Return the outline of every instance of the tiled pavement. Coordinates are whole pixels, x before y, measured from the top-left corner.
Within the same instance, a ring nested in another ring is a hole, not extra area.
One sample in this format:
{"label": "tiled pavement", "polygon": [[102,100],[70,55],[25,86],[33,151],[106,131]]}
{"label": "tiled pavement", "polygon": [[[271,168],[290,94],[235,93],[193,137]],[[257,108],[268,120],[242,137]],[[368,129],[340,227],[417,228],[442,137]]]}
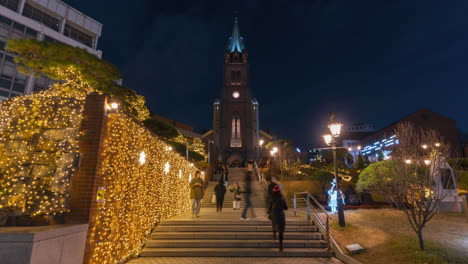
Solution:
{"label": "tiled pavement", "polygon": [[283,258],[279,257],[275,258],[266,258],[262,257],[254,258],[249,258],[225,257],[227,258],[219,257],[156,257],[152,258],[140,258],[132,260],[127,264],[247,264],[245,263],[252,264],[340,264],[343,263],[335,258]]}

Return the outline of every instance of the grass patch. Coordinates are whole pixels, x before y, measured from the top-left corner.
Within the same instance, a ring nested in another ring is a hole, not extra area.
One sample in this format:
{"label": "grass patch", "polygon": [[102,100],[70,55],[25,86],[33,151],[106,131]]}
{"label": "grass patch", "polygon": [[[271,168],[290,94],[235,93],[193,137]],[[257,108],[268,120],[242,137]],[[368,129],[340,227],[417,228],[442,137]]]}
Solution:
{"label": "grass patch", "polygon": [[460,214],[438,214],[425,229],[424,233],[426,250],[422,252],[419,248],[419,244],[416,235],[410,226],[403,212],[392,209],[378,209],[374,210],[364,210],[346,211],[346,227],[340,227],[338,223],[337,215],[333,215],[333,219],[331,223],[331,231],[333,236],[342,249],[346,252],[344,245],[357,243],[366,248],[364,252],[351,256],[362,263],[395,264],[393,263],[426,264],[456,264],[467,263],[468,255],[468,250],[466,240],[468,236],[468,228]]}
{"label": "grass patch", "polygon": [[425,246],[426,250],[422,252],[419,248],[418,239],[411,237],[403,237],[399,239],[392,239],[385,245],[392,254],[391,258],[394,259],[395,263],[404,263],[427,264],[441,264],[458,263],[462,264],[467,262],[462,258],[457,256],[456,252],[449,248],[444,247],[438,243],[430,241],[427,241]]}

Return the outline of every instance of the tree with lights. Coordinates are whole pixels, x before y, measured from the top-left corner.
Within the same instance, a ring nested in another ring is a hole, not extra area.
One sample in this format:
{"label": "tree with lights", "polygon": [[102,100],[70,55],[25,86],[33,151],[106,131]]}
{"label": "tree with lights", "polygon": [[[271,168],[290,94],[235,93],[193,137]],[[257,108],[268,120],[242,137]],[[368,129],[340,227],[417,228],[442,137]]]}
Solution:
{"label": "tree with lights", "polygon": [[18,70],[27,75],[39,76],[43,75],[55,80],[62,81],[62,83],[57,83],[51,87],[58,90],[62,89],[64,96],[73,97],[79,96],[82,97],[92,92],[106,93],[119,100],[123,108],[133,117],[139,121],[143,121],[149,118],[149,111],[145,104],[145,98],[134,91],[124,86],[118,85],[117,82],[121,77],[119,70],[112,64],[103,60],[81,48],[71,46],[60,43],[53,43],[31,39],[11,39],[7,42],[6,49],[16,55],[14,59],[18,66]]}
{"label": "tree with lights", "polygon": [[425,250],[423,234],[424,226],[437,214],[439,204],[448,194],[452,186],[447,186],[443,181],[442,172],[451,169],[446,160],[450,155],[449,147],[443,143],[441,136],[434,130],[418,128],[409,123],[403,123],[396,127],[395,134],[400,143],[392,148],[391,159],[371,164],[361,172],[357,186],[358,190],[368,189],[381,194],[399,209],[405,213],[412,228],[418,236],[420,249]]}

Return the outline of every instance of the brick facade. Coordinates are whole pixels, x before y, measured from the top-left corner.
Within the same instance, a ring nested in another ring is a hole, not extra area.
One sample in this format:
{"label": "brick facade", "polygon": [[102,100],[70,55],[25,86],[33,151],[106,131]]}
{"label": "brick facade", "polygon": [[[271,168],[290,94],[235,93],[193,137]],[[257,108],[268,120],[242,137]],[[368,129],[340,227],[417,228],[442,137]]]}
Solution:
{"label": "brick facade", "polygon": [[[83,113],[83,119],[80,131],[79,147],[81,155],[81,162],[79,170],[73,177],[71,185],[71,195],[70,214],[65,218],[66,223],[89,223],[87,242],[90,235],[89,231],[92,230],[93,224],[92,220],[97,212],[97,204],[96,200],[98,187],[103,185],[103,176],[98,173],[102,165],[100,154],[103,148],[104,140],[107,130],[107,125],[106,108],[108,97],[104,95],[95,94],[91,94],[87,96]],[[89,258],[92,251],[91,245],[87,243],[83,263],[88,263]]]}

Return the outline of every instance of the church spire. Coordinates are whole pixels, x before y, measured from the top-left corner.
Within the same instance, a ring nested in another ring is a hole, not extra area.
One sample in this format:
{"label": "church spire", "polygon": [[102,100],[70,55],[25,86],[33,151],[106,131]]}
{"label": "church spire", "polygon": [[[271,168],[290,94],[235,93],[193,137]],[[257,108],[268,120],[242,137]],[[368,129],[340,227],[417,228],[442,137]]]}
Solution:
{"label": "church spire", "polygon": [[243,38],[240,34],[238,25],[237,16],[235,19],[232,35],[229,39],[228,50],[231,52],[236,52],[234,51],[242,52],[244,49],[244,42]]}

